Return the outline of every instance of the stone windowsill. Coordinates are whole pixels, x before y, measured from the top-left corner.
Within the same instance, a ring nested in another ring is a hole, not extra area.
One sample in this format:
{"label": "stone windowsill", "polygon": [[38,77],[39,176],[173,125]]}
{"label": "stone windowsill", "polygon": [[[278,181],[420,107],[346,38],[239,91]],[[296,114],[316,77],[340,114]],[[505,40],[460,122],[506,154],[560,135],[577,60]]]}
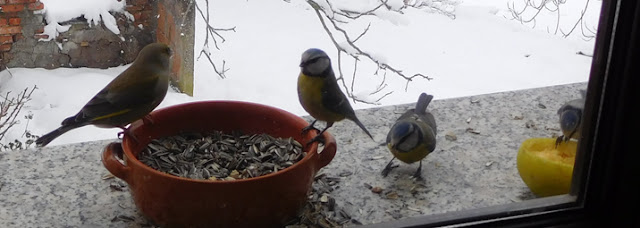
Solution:
{"label": "stone windowsill", "polygon": [[[395,219],[476,208],[522,201],[533,197],[519,176],[516,166],[516,154],[521,142],[530,137],[548,137],[559,133],[557,109],[565,101],[580,97],[578,90],[586,88],[586,83],[573,84],[434,101],[429,107],[438,122],[437,149],[423,160],[423,181],[415,181],[409,178],[418,164],[402,164],[383,179],[379,173],[392,156],[386,148],[378,145],[384,140],[391,125],[399,115],[414,104],[383,107],[356,111],[357,115],[375,138],[375,144],[351,121],[338,122],[329,131],[337,138],[338,150],[332,162],[319,172],[332,176],[346,175],[332,194],[339,206],[354,218],[366,224],[390,221]],[[108,172],[103,166],[100,158],[103,147],[113,140],[105,140],[19,151],[0,152],[0,227],[18,227],[33,226],[56,227],[66,226],[81,227],[116,227],[129,226],[136,227],[147,222],[136,210],[129,192],[112,190],[109,185],[123,182],[116,179],[102,180]],[[370,191],[364,184],[378,187],[397,193],[397,198],[390,199]],[[133,217],[135,221],[111,220],[120,215]],[[445,138],[446,133],[456,134],[457,140],[453,141]],[[480,134],[467,132],[468,127]]]}

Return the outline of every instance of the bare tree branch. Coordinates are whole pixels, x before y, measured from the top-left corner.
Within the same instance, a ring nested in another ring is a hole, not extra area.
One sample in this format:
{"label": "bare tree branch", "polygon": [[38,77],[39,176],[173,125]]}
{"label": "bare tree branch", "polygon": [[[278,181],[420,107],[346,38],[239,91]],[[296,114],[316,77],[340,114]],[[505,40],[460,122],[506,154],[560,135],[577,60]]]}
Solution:
{"label": "bare tree branch", "polygon": [[[565,38],[571,35],[575,31],[578,26],[580,26],[581,33],[583,40],[590,40],[595,38],[596,29],[590,29],[583,20],[589,5],[589,0],[585,0],[584,9],[580,13],[580,17],[573,24],[571,28],[568,32],[563,31],[560,25],[561,13],[561,6],[565,4],[567,1],[559,0],[541,0],[538,5],[535,0],[522,0],[524,4],[523,8],[520,10],[516,10],[515,4],[513,1],[507,4],[512,20],[516,20],[523,24],[533,23],[532,29],[536,27],[536,19],[542,11],[556,12],[556,26],[553,33],[555,36],[559,31],[564,38]],[[524,14],[530,10],[533,10],[532,15],[525,18]],[[550,32],[548,28],[546,32]]]}
{"label": "bare tree branch", "polygon": [[[422,78],[428,80],[432,80],[432,78],[423,74],[419,73],[411,75],[407,75],[401,70],[384,62],[362,49],[354,43],[364,36],[370,30],[370,23],[356,38],[352,38],[338,23],[343,23],[334,17],[337,15],[353,20],[366,15],[375,15],[374,12],[380,9],[384,6],[388,11],[392,8],[387,5],[386,1],[381,1],[381,3],[372,9],[362,12],[357,12],[346,10],[335,9],[328,0],[324,0],[330,9],[325,9],[313,0],[305,0],[313,9],[323,28],[329,37],[334,46],[338,52],[338,73],[337,80],[340,81],[345,90],[347,96],[355,102],[371,104],[375,104],[375,102],[366,101],[358,98],[353,94],[358,62],[363,58],[368,60],[377,65],[376,74],[381,70],[385,73],[383,80],[382,85],[386,79],[386,72],[389,71],[406,80],[405,91],[408,89],[408,83],[416,78]],[[346,54],[354,59],[354,70],[350,87],[347,86],[345,80],[342,68],[342,53]],[[341,44],[337,41],[336,35],[332,30],[337,32],[341,38],[345,39],[345,43]],[[386,86],[379,86],[371,95],[376,94],[383,90]],[[392,93],[390,92],[377,99],[376,102]]]}
{"label": "bare tree branch", "polygon": [[[230,28],[216,28],[211,25],[212,22],[209,11],[209,0],[204,0],[206,5],[206,14],[197,3],[195,5],[197,10],[204,21],[205,21],[206,27],[205,39],[204,43],[203,48],[200,52],[197,59],[198,61],[204,54],[212,66],[217,75],[221,78],[226,78],[225,73],[230,69],[225,67],[225,62],[223,59],[221,68],[215,64],[211,57],[211,53],[209,43],[209,37],[213,41],[213,45],[217,50],[221,50],[220,49],[217,42],[223,43],[227,40],[218,32],[221,31],[231,31],[235,32],[235,26]],[[220,39],[220,41],[217,40]]]}
{"label": "bare tree branch", "polygon": [[[11,92],[7,92],[6,95],[2,96],[0,95],[0,140],[2,140],[10,129],[19,122],[15,120],[26,103],[31,100],[31,96],[33,92],[37,89],[37,85],[30,89],[26,88],[15,97],[10,97]],[[23,143],[15,139],[15,143],[13,142],[9,143],[9,145],[4,145],[0,143],[0,151],[4,148],[9,149],[23,149]],[[28,138],[32,137],[29,133]],[[26,128],[24,132],[28,132]],[[31,144],[28,142],[27,146]]]}
{"label": "bare tree branch", "polygon": [[[442,2],[440,1],[416,1],[413,3],[409,3],[409,1],[405,1],[405,8],[410,7],[418,9],[428,9],[435,12],[446,16],[452,19],[456,19],[456,17],[455,12],[450,12],[446,10],[443,9],[437,5],[433,4],[433,2]],[[391,6],[387,6],[388,9]]]}

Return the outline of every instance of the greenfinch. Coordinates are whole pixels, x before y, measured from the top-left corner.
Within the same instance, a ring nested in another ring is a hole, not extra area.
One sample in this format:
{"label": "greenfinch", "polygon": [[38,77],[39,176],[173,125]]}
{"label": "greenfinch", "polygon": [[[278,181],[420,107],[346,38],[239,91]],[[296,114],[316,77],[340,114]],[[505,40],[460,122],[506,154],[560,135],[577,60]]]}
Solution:
{"label": "greenfinch", "polygon": [[167,92],[170,78],[170,59],[172,52],[168,45],[160,43],[153,43],[144,47],[131,65],[108,84],[99,92],[75,115],[63,120],[60,127],[36,140],[36,145],[40,147],[44,146],[67,131],[87,125],[94,125],[98,127],[109,128],[117,127],[123,129],[125,134],[127,133],[125,126],[132,122],[145,117],[162,102]]}
{"label": "greenfinch", "polygon": [[328,55],[323,51],[319,49],[312,48],[305,51],[302,55],[300,66],[301,70],[299,75],[297,88],[299,101],[303,107],[315,120],[308,126],[302,129],[303,133],[312,129],[319,130],[314,127],[315,122],[319,120],[326,122],[326,127],[319,132],[318,136],[314,137],[308,144],[317,141],[323,141],[322,134],[336,122],[346,118],[355,122],[372,140],[373,138],[369,132],[356,116],[354,111],[345,95],[340,89],[331,66],[331,61]]}
{"label": "greenfinch", "polygon": [[422,159],[435,150],[436,144],[437,126],[433,115],[426,109],[434,97],[423,92],[419,97],[415,109],[410,109],[400,116],[393,125],[388,133],[386,142],[389,150],[394,156],[382,171],[382,176],[386,177],[393,167],[391,162],[396,158],[405,163],[410,164],[419,161],[420,163],[419,167],[413,176],[417,179],[421,179]]}
{"label": "greenfinch", "polygon": [[586,93],[586,91],[582,90],[582,98],[571,100],[562,105],[557,112],[559,119],[560,126],[563,133],[563,135],[559,136],[556,141],[556,147],[562,142],[568,141],[572,138],[577,139],[581,136],[582,122],[582,113],[584,108]]}

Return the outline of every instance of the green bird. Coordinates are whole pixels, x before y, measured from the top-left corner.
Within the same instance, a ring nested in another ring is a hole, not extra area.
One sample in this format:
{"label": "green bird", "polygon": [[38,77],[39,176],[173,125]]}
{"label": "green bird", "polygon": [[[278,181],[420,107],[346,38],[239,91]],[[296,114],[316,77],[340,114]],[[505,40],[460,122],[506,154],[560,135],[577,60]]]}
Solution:
{"label": "green bird", "polygon": [[298,83],[297,87],[299,100],[304,109],[315,119],[311,124],[303,129],[303,133],[312,129],[318,130],[313,125],[319,120],[326,122],[326,127],[319,132],[318,136],[314,137],[308,144],[317,141],[323,141],[322,134],[336,122],[346,118],[355,122],[372,140],[373,138],[369,132],[357,117],[347,98],[340,89],[331,66],[331,60],[325,52],[319,49],[312,48],[305,51],[302,55],[300,66],[301,70],[298,79]]}
{"label": "green bird", "polygon": [[382,171],[382,176],[386,177],[393,167],[393,161],[396,157],[403,162],[409,164],[419,161],[420,163],[419,167],[413,176],[418,179],[421,179],[422,159],[435,150],[436,144],[437,126],[433,115],[426,109],[434,97],[423,92],[419,98],[415,108],[407,111],[399,117],[391,128],[387,136],[387,146],[389,150],[394,156]]}
{"label": "green bird", "polygon": [[125,134],[127,133],[125,126],[146,116],[161,103],[167,93],[170,75],[170,59],[172,52],[168,45],[160,43],[153,43],[144,47],[131,65],[108,84],[99,92],[76,114],[63,120],[60,127],[47,134],[42,136],[36,140],[36,146],[43,147],[61,135],[73,129],[88,125],[94,125],[98,127],[107,128],[117,127],[123,129]]}

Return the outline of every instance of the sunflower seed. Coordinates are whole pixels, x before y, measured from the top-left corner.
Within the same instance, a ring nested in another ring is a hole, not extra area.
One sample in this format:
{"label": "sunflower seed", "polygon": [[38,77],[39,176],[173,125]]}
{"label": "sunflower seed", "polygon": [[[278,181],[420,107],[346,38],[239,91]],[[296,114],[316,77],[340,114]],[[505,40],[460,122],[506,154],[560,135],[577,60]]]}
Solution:
{"label": "sunflower seed", "polygon": [[244,135],[237,131],[228,134],[218,131],[203,134],[197,133],[184,133],[164,138],[152,140],[139,156],[139,160],[150,167],[169,174],[193,179],[222,180],[241,179],[255,177],[278,171],[291,166],[305,157],[307,152],[303,152],[301,144],[292,138],[278,138],[265,134]]}

